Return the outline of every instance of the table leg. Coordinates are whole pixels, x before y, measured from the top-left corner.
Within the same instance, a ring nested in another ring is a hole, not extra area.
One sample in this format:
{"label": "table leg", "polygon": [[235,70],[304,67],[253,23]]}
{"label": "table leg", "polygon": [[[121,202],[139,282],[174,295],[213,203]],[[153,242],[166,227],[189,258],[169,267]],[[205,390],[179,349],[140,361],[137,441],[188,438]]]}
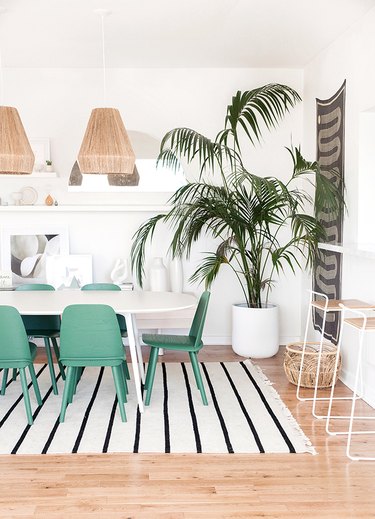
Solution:
{"label": "table leg", "polygon": [[139,371],[141,379],[141,380],[144,384],[145,381],[145,373],[144,368],[142,351],[140,343],[139,338],[138,330],[135,317],[136,316],[132,315],[133,330],[134,336],[137,355],[139,367]]}
{"label": "table leg", "polygon": [[134,330],[132,314],[128,313],[124,314],[126,321],[130,353],[134,378],[134,381],[139,409],[141,413],[144,411],[144,407],[142,398],[141,385],[141,381],[137,351],[137,342],[135,334],[136,330]]}

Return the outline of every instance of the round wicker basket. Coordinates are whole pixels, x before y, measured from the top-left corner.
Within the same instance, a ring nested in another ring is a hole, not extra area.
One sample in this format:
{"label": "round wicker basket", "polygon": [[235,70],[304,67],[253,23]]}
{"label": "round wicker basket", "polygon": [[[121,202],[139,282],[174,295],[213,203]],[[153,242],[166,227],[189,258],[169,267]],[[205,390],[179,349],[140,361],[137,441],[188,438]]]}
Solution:
{"label": "round wicker basket", "polygon": [[[306,346],[301,378],[301,387],[311,388],[315,387],[319,348],[320,343],[308,342]],[[324,343],[322,349],[322,353],[318,383],[318,388],[327,388],[332,386],[334,369],[337,351],[337,347],[330,344]],[[284,368],[287,378],[292,384],[297,385],[301,364],[303,342],[295,342],[287,345],[284,357]],[[339,358],[338,368],[335,383],[336,383],[341,367],[341,357]]]}

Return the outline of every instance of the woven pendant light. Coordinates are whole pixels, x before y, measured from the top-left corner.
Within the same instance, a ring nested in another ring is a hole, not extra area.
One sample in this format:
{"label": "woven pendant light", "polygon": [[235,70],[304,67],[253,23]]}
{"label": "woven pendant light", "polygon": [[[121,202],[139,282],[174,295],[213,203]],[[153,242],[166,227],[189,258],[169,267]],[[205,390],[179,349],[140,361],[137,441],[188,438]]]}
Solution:
{"label": "woven pendant light", "polygon": [[124,125],[118,110],[114,108],[95,108],[92,111],[78,156],[78,161],[81,173],[117,174],[121,173],[130,175],[133,174],[135,162],[135,155]]}
{"label": "woven pendant light", "polygon": [[32,174],[35,158],[19,115],[17,109],[13,107],[0,106],[0,173],[13,174]]}
{"label": "woven pendant light", "polygon": [[[81,146],[78,156],[77,162],[81,173],[85,174],[118,174],[133,175],[135,163],[135,155],[120,114],[118,110],[114,108],[95,108],[92,111]],[[103,96],[105,105],[106,93],[105,39],[104,36],[104,17],[111,13],[105,9],[96,9],[94,12],[100,16],[101,20],[103,84]]]}

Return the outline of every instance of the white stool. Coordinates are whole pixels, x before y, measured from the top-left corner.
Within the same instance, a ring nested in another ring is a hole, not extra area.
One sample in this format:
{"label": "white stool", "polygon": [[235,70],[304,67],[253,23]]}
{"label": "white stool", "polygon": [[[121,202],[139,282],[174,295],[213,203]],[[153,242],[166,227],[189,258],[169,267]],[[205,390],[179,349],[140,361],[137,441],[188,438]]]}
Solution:
{"label": "white stool", "polygon": [[[353,456],[350,452],[353,435],[368,434],[375,434],[375,430],[365,431],[353,431],[353,424],[355,420],[374,420],[375,416],[355,416],[355,406],[356,402],[360,396],[358,390],[359,381],[363,357],[363,345],[365,332],[375,332],[375,317],[367,317],[365,313],[349,308],[342,304],[341,306],[342,312],[341,330],[335,367],[335,376],[337,371],[338,357],[340,352],[344,325],[347,325],[357,330],[359,334],[359,338],[357,365],[355,372],[355,380],[353,392],[351,399],[352,402],[350,415],[344,418],[349,418],[349,430],[336,432],[330,430],[330,420],[335,417],[331,415],[334,391],[334,387],[332,386],[326,424],[326,430],[328,434],[333,435],[348,434],[346,453],[351,460],[375,460],[375,456]],[[348,311],[358,316],[354,318],[345,318]]]}
{"label": "white stool", "polygon": [[[301,401],[313,401],[312,411],[313,417],[320,419],[327,418],[328,415],[316,414],[316,401],[330,401],[330,397],[318,397],[318,385],[323,347],[325,326],[328,312],[341,312],[343,303],[347,308],[356,309],[365,309],[363,310],[375,309],[375,305],[370,304],[359,300],[353,299],[336,300],[330,299],[324,294],[310,290],[310,301],[308,310],[302,351],[300,368],[296,393],[297,399]],[[308,332],[312,307],[323,311],[322,329],[319,343],[315,383],[313,397],[301,397],[300,395],[302,372],[306,349]],[[351,400],[353,397],[335,397],[334,400]],[[334,388],[337,370],[336,366],[336,370],[333,379],[332,387]],[[336,365],[338,365],[339,355],[339,351],[336,352]],[[336,416],[337,419],[346,418],[341,416]],[[319,297],[322,299],[315,299]]]}

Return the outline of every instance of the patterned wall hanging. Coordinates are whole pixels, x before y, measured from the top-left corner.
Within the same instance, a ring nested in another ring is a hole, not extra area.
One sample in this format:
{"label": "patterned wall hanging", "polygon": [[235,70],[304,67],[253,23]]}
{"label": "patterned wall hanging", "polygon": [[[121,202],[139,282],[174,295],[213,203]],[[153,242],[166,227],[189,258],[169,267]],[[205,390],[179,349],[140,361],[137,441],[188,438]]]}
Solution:
{"label": "patterned wall hanging", "polygon": [[[317,159],[321,167],[321,171],[330,179],[344,184],[344,151],[345,101],[346,81],[337,92],[328,100],[316,100],[317,108]],[[341,299],[341,272],[342,254],[321,249],[317,259],[313,277],[313,290],[325,294],[331,299]],[[323,211],[318,213],[318,218],[325,227],[327,234],[327,244],[342,244],[343,220],[342,212],[333,220],[329,213]],[[339,313],[330,311],[327,315],[324,337],[337,345],[339,330]],[[313,310],[313,323],[316,330],[322,331],[322,325],[323,313],[318,310]],[[336,171],[337,177],[330,172],[332,170]]]}

